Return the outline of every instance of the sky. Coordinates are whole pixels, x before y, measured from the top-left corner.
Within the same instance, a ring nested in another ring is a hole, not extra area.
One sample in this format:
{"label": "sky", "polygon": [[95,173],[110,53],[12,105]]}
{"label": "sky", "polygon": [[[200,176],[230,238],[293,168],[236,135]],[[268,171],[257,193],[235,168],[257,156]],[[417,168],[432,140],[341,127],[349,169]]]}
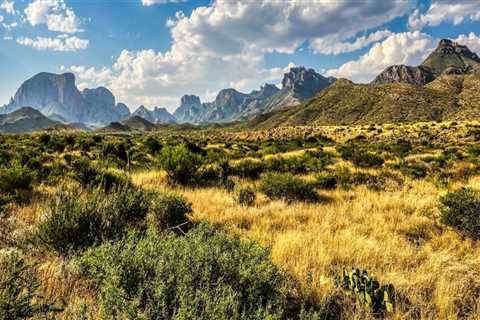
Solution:
{"label": "sky", "polygon": [[74,72],[79,89],[105,86],[113,92],[119,102],[124,102],[134,111],[139,105],[167,107],[169,111],[175,110],[183,94],[196,94],[204,101],[212,101],[220,89],[231,87],[247,93],[266,83],[280,84],[283,74],[293,66],[305,66],[325,75],[346,78],[359,83],[369,82],[384,69],[393,64],[417,65],[434,49],[440,39],[449,38],[467,46],[473,51],[480,53],[480,0],[219,0],[215,1],[187,0],[0,0],[0,104],[7,103],[23,81],[42,71],[57,73]]}

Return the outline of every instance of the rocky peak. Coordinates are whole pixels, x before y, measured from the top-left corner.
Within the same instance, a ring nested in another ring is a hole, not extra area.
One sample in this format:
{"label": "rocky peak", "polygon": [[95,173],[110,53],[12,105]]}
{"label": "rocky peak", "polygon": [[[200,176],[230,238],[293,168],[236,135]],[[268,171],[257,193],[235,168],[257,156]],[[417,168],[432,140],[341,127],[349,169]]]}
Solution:
{"label": "rocky peak", "polygon": [[122,118],[128,117],[130,115],[130,111],[127,105],[123,103],[117,103],[116,107],[115,107],[117,111]]}
{"label": "rocky peak", "polygon": [[421,66],[417,67],[414,67],[402,65],[393,65],[384,70],[381,74],[376,77],[372,83],[374,84],[397,83],[408,83],[418,85],[423,85],[428,83],[434,80],[434,76],[429,68]]}
{"label": "rocky peak", "polygon": [[291,90],[297,95],[300,100],[311,97],[317,94],[318,92],[327,87],[334,81],[334,78],[328,78],[324,77],[316,72],[312,69],[307,69],[304,67],[292,67],[288,73],[284,74],[284,79],[283,77],[282,84],[283,90]]}
{"label": "rocky peak", "polygon": [[477,54],[473,52],[466,46],[453,41],[448,39],[442,39],[435,50],[434,53],[441,53],[446,55],[450,55],[457,54],[475,61],[480,62],[480,59]]}
{"label": "rocky peak", "polygon": [[201,101],[199,97],[195,95],[185,95],[181,97],[180,107],[185,106],[194,106],[201,105]]}
{"label": "rocky peak", "polygon": [[86,100],[90,103],[104,105],[114,106],[115,104],[115,98],[111,91],[104,87],[97,87],[99,88],[91,89],[83,89],[82,94]]}
{"label": "rocky peak", "polygon": [[234,89],[230,88],[228,89],[224,89],[219,92],[215,100],[214,104],[219,105],[225,106],[226,105],[233,105],[237,106],[243,102],[243,100],[248,96],[242,93],[241,93]]}

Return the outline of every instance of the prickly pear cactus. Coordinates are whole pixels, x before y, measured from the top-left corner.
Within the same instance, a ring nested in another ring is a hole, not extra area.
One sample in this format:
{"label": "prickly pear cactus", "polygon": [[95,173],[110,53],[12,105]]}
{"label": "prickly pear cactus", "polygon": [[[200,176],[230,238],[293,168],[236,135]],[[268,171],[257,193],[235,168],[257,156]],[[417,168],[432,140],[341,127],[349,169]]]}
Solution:
{"label": "prickly pear cactus", "polygon": [[335,277],[338,285],[342,288],[350,295],[356,298],[357,302],[375,313],[393,312],[395,303],[395,293],[393,285],[390,284],[381,286],[375,277],[369,276],[367,271],[363,270],[355,269],[351,271],[344,271],[339,277],[338,273]]}

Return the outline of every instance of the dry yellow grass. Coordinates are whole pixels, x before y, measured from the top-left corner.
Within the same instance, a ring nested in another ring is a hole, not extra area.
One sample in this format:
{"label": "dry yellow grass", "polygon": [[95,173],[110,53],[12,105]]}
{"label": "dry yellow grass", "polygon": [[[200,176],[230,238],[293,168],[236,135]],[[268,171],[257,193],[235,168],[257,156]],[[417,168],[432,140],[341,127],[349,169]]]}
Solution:
{"label": "dry yellow grass", "polygon": [[[324,192],[332,201],[319,204],[287,204],[281,201],[267,201],[260,197],[255,207],[243,207],[235,203],[231,195],[219,188],[177,189],[191,201],[195,212],[191,219],[198,221],[208,221],[222,225],[230,232],[255,240],[270,247],[273,261],[305,284],[310,276],[313,280],[314,293],[319,300],[327,297],[335,290],[330,275],[332,267],[345,268],[357,267],[365,269],[379,277],[382,282],[392,283],[397,290],[399,305],[394,318],[401,319],[421,318],[426,319],[480,319],[480,248],[475,242],[463,239],[454,232],[436,223],[437,205],[438,198],[444,191],[425,181],[408,181],[403,189],[393,192],[373,192],[362,187],[349,191],[339,190]],[[156,171],[134,174],[134,182],[148,188],[163,190],[166,188],[163,173]],[[480,178],[470,180],[468,186],[480,188]]]}

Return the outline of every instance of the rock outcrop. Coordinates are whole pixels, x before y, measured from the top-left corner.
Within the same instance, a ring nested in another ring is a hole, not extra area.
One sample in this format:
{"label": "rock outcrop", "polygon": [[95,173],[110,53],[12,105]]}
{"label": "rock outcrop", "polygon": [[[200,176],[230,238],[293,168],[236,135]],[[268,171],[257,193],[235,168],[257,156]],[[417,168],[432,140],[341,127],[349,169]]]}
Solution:
{"label": "rock outcrop", "polygon": [[48,118],[41,113],[37,110],[30,107],[24,107],[9,113],[0,115],[0,133],[22,133],[35,131],[44,129],[52,127],[59,124],[59,123]]}
{"label": "rock outcrop", "polygon": [[176,121],[175,117],[171,114],[164,108],[155,107],[152,111],[148,109],[142,105],[131,115],[133,116],[137,116],[142,118],[152,123],[161,124],[171,123],[175,123]]}

